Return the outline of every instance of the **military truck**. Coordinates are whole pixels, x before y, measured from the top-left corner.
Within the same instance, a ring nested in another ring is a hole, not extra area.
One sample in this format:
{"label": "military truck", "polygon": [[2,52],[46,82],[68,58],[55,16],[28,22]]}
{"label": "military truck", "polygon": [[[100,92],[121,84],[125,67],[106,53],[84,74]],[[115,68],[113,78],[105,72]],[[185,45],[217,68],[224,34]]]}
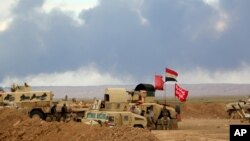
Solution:
{"label": "military truck", "polygon": [[108,126],[110,127],[115,126],[119,126],[124,125],[134,127],[142,128],[146,128],[147,126],[147,121],[145,117],[138,115],[128,111],[105,111],[95,110],[91,110],[86,112],[85,116],[86,117],[81,120],[86,124],[96,125],[98,124],[102,126]]}
{"label": "military truck", "polygon": [[42,119],[45,119],[48,114],[49,116],[52,105],[52,103],[53,93],[50,91],[31,91],[31,90],[30,86],[25,83],[25,84],[21,86],[14,84],[12,85],[11,90],[10,92],[3,92],[0,97],[0,104],[4,106],[15,107],[23,111],[24,112],[28,113],[30,117],[38,117]]}
{"label": "military truck", "polygon": [[[135,90],[131,91],[128,91],[124,88],[107,88],[105,91],[104,97],[104,101],[102,103],[100,110],[113,111],[130,111],[130,109],[134,106],[138,107],[141,110],[139,111],[143,111],[147,112],[151,106],[152,108],[153,106],[154,117],[154,121],[156,126],[160,124],[159,120],[163,106],[163,105],[156,103],[155,102],[155,93],[154,87],[150,84],[140,84],[136,86]],[[172,107],[168,105],[166,105],[167,110],[169,110],[171,118],[170,123],[165,123],[167,124],[171,124],[170,128],[173,129],[177,129],[178,127],[178,123],[180,116],[180,111],[179,107],[175,108]],[[146,117],[148,116],[146,113],[142,116]],[[153,126],[148,124],[147,126]]]}
{"label": "military truck", "polygon": [[44,120],[46,120],[50,121],[55,118],[53,117],[56,116],[51,114],[51,109],[54,104],[58,104],[56,109],[58,113],[57,116],[60,116],[61,108],[65,103],[66,105],[69,113],[71,113],[75,115],[74,117],[76,120],[81,118],[84,117],[84,113],[90,108],[80,102],[74,101],[54,101],[53,98],[54,94],[50,91],[32,91],[30,86],[25,83],[24,85],[19,85],[13,84],[10,89],[12,90],[9,92],[1,92],[0,97],[0,105],[7,106],[15,107],[28,114],[31,118],[34,117],[38,117]]}
{"label": "military truck", "polygon": [[237,110],[238,112],[241,108],[239,107],[242,107],[242,111],[243,109],[246,113],[250,113],[250,103],[246,101],[242,100],[237,101],[239,102],[232,102],[227,104],[226,107],[226,111],[228,114],[229,118],[233,118],[236,119],[243,118],[238,114]]}

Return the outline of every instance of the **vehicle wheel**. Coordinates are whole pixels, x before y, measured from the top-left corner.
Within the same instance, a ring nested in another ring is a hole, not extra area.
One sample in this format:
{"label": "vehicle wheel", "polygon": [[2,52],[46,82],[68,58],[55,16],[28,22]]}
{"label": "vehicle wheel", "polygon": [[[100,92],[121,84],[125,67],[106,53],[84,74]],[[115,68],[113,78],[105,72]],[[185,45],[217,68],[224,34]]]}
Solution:
{"label": "vehicle wheel", "polygon": [[54,121],[54,117],[51,115],[47,115],[45,119],[45,121],[50,122]]}
{"label": "vehicle wheel", "polygon": [[40,111],[39,110],[35,110],[30,113],[30,117],[33,118],[37,117],[44,120],[45,119],[45,115]]}
{"label": "vehicle wheel", "polygon": [[228,111],[229,118],[232,119],[240,119],[241,118],[239,114],[238,114],[236,110],[230,110],[232,111]]}
{"label": "vehicle wheel", "polygon": [[134,125],[135,128],[143,128],[143,126],[141,125]]}

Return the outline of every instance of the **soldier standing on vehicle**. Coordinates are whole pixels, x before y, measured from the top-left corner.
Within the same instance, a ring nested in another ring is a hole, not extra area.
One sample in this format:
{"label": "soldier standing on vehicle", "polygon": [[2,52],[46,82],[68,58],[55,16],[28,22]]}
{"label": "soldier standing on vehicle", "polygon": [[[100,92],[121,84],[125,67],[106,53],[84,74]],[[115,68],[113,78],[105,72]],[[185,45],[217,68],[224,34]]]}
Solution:
{"label": "soldier standing on vehicle", "polygon": [[139,115],[141,114],[141,110],[135,105],[133,105],[130,110],[131,112]]}
{"label": "soldier standing on vehicle", "polygon": [[67,107],[65,103],[64,103],[63,107],[61,109],[61,115],[63,119],[64,123],[66,121],[67,115]]}

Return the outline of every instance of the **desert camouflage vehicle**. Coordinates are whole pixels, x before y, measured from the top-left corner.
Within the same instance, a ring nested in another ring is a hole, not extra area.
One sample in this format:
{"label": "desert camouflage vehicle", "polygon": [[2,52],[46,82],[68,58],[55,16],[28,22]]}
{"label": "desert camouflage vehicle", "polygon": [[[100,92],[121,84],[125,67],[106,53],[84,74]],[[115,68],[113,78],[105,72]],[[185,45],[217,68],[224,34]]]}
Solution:
{"label": "desert camouflage vehicle", "polygon": [[110,127],[115,126],[119,126],[124,125],[134,127],[142,128],[146,128],[147,126],[147,121],[145,117],[138,115],[128,111],[105,111],[93,110],[89,110],[91,111],[87,111],[85,115],[85,118],[82,119],[82,122],[86,124],[95,125],[108,126]]}
{"label": "desert camouflage vehicle", "polygon": [[[54,94],[50,91],[32,91],[30,86],[25,83],[25,84],[21,86],[13,84],[10,92],[1,92],[0,95],[0,105],[12,107],[15,107],[26,113],[31,117],[38,117],[44,120],[48,120],[49,121],[53,120],[56,115],[60,120],[61,107],[66,103],[68,114],[73,114],[75,120],[80,119],[85,116],[84,115],[85,111],[89,110],[88,106],[80,102],[74,101],[53,101],[53,98]],[[51,109],[54,104],[58,105],[57,106],[56,111],[57,111],[57,115],[51,114]]]}
{"label": "desert camouflage vehicle", "polygon": [[50,112],[50,108],[52,104],[53,93],[50,91],[31,91],[31,88],[26,83],[22,86],[20,86],[13,84],[10,92],[5,92],[1,94],[0,103],[4,106],[15,107],[22,110],[22,111],[27,112],[30,116],[31,117],[37,116],[41,118],[41,119],[45,119],[47,114],[51,113]]}
{"label": "desert camouflage vehicle", "polygon": [[[102,102],[100,110],[111,111],[131,111],[131,109],[134,105],[140,109],[140,113],[136,113],[141,115],[141,112],[143,111],[146,113],[141,116],[143,116],[147,119],[148,114],[147,116],[146,112],[150,109],[148,108],[153,107],[154,116],[154,120],[156,127],[159,123],[159,120],[163,106],[159,104],[155,103],[155,98],[154,89],[152,85],[150,84],[139,84],[134,91],[126,91],[126,89],[122,88],[107,88],[105,91],[104,97],[104,101]],[[171,118],[171,129],[176,129],[178,128],[177,117],[180,117],[180,109],[178,108],[176,109],[168,105],[166,106],[167,110],[169,110]],[[137,88],[140,87],[144,87],[146,86],[148,88]],[[149,122],[146,122],[149,124],[146,126],[150,127]]]}
{"label": "desert camouflage vehicle", "polygon": [[241,117],[238,113],[237,111],[241,110],[241,109],[245,111],[243,112],[250,113],[250,102],[241,100],[240,100],[237,102],[228,103],[226,106],[226,111],[228,114],[230,119],[231,118],[241,118]]}
{"label": "desert camouflage vehicle", "polygon": [[82,102],[83,101],[77,101],[73,99],[74,100],[62,100],[54,102],[53,103],[57,104],[57,110],[59,113],[59,115],[61,111],[61,107],[65,104],[66,104],[68,113],[67,114],[68,120],[73,120],[79,122],[81,122],[81,119],[84,118],[85,112],[88,111],[89,111],[90,107],[91,106],[87,104]]}

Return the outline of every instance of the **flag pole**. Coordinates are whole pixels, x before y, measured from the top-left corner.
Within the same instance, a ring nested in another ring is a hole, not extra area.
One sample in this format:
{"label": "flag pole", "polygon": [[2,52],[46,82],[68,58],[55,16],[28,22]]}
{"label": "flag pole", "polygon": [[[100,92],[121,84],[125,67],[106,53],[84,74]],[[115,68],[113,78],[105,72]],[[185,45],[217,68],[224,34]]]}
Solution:
{"label": "flag pole", "polygon": [[175,103],[177,103],[175,92],[175,90],[176,82],[174,86],[174,91]]}
{"label": "flag pole", "polygon": [[165,102],[165,106],[167,104],[166,91],[166,82],[164,82],[164,94],[165,98],[164,96]]}

